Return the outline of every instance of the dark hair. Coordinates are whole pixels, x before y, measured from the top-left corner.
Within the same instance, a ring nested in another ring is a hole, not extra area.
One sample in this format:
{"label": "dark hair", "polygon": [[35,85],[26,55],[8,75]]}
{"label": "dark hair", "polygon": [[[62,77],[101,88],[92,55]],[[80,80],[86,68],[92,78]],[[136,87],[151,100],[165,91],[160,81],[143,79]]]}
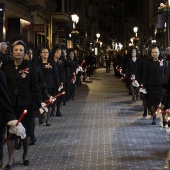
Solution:
{"label": "dark hair", "polygon": [[52,52],[52,58],[57,50],[61,50],[62,48],[63,47],[59,44],[55,44],[53,48],[51,54]]}
{"label": "dark hair", "polygon": [[40,55],[43,49],[47,49],[49,53],[49,59],[51,59],[51,55],[49,47],[47,44],[40,44],[37,48],[35,55],[35,60],[40,59]]}

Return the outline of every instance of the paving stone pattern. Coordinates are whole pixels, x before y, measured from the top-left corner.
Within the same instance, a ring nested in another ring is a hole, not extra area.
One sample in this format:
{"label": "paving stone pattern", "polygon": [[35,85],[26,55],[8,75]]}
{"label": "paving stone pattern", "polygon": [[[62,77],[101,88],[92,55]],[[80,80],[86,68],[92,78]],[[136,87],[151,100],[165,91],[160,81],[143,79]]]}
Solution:
{"label": "paving stone pattern", "polygon": [[[157,125],[151,125],[152,121],[149,116],[147,118],[143,118],[142,103],[140,100],[134,103],[131,103],[131,97],[124,85],[118,78],[114,77],[113,72],[106,74],[104,68],[100,68],[95,73],[90,80],[83,82],[83,85],[77,88],[76,100],[70,100],[66,106],[62,106],[62,111],[63,117],[51,117],[51,124],[50,128],[44,125],[39,126],[37,121],[36,130],[36,136],[38,140],[37,144],[29,147],[29,153],[30,165],[26,167],[22,165],[22,150],[15,150],[15,159],[16,163],[14,169],[17,170],[97,170],[159,170],[169,169],[170,155],[170,133],[168,128],[162,128],[161,126],[160,115],[157,119]],[[7,160],[7,149],[5,145],[4,157],[4,164]]]}

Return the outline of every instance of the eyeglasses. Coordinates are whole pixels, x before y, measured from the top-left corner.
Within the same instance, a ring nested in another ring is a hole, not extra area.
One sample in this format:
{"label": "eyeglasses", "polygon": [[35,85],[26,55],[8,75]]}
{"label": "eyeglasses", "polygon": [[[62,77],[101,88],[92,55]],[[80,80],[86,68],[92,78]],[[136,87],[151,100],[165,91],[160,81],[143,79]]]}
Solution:
{"label": "eyeglasses", "polygon": [[48,52],[40,52],[43,53],[50,53]]}

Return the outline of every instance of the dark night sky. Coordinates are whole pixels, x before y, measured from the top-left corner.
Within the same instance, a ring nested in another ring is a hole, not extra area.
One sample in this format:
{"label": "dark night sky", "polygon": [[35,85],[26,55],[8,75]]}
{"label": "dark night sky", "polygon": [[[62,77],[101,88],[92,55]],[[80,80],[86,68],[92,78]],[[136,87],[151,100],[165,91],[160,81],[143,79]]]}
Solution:
{"label": "dark night sky", "polygon": [[125,3],[125,8],[128,14],[132,16],[135,16],[136,14],[136,10],[135,9],[137,8],[135,8],[137,4],[136,5],[137,1],[138,0],[121,0],[121,2]]}

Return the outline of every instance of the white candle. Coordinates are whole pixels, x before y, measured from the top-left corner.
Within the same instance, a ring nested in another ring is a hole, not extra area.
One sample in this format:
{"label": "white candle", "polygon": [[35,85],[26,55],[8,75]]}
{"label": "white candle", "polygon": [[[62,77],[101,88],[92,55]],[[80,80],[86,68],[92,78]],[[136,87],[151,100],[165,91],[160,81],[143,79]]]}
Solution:
{"label": "white candle", "polygon": [[170,5],[170,0],[168,0],[168,5]]}

